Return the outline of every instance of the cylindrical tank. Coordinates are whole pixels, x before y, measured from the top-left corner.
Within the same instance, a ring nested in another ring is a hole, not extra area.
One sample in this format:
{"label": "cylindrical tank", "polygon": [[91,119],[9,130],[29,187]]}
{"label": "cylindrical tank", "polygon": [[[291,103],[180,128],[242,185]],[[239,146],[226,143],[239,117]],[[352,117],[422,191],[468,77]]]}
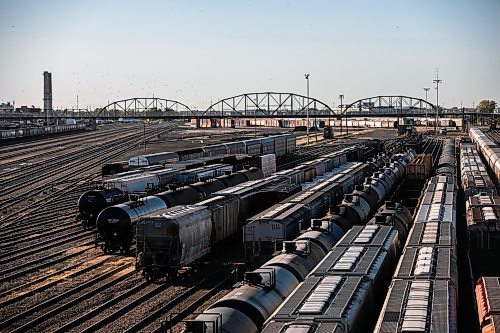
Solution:
{"label": "cylindrical tank", "polygon": [[380,200],[382,199],[379,192],[372,188],[372,185],[368,184],[363,184],[365,185],[359,185],[355,187],[355,190],[351,194],[356,195],[362,197],[369,204],[370,208],[370,212],[374,211],[378,208]]}
{"label": "cylindrical tank", "polygon": [[[323,248],[315,243],[304,240],[297,240],[285,244],[282,253],[274,257],[260,267],[281,267],[285,268],[292,273],[300,281],[304,280],[308,273],[322,260],[326,253]],[[295,253],[292,249],[289,253],[286,249],[291,244],[296,248],[300,250]],[[303,254],[307,252],[307,256]]]}
{"label": "cylindrical tank", "polygon": [[241,173],[232,173],[234,174],[219,176],[221,177],[217,177],[217,179],[224,183],[225,187],[232,187],[247,181],[247,178]]}
{"label": "cylindrical tank", "polygon": [[223,181],[222,181],[218,179],[211,179],[211,180],[204,182],[199,182],[189,185],[189,187],[193,188],[199,192],[202,198],[209,196],[211,194],[226,188],[226,186]]}
{"label": "cylindrical tank", "polygon": [[78,207],[80,216],[82,219],[85,227],[95,227],[96,220],[99,213],[105,208],[118,203],[124,202],[126,199],[126,195],[120,190],[116,188],[111,189],[95,190],[88,191],[81,195],[78,202]]}
{"label": "cylindrical tank", "polygon": [[[212,310],[220,312],[220,309],[229,308],[233,308],[240,309],[243,314],[250,318],[257,328],[261,329],[264,322],[293,290],[298,286],[299,282],[295,276],[285,268],[270,266],[269,267],[257,269],[251,273],[260,280],[259,283],[246,283],[239,287],[234,289],[224,297],[208,308]],[[222,326],[225,327],[224,322],[229,319],[222,317]]]}
{"label": "cylindrical tank", "polygon": [[173,206],[189,204],[193,203],[201,199],[202,195],[194,188],[188,186],[180,189],[167,191],[158,193],[154,195],[164,201],[168,207],[173,207]]}
{"label": "cylindrical tank", "polygon": [[103,210],[99,215],[97,219],[97,224],[98,240],[103,241],[103,248],[104,252],[117,250],[126,251],[129,249],[133,239],[135,225],[139,219],[141,217],[167,207],[164,201],[155,196],[149,196],[135,201],[131,201],[121,204],[109,207]]}
{"label": "cylindrical tank", "polygon": [[326,254],[344,235],[346,233],[336,224],[332,223],[328,220],[318,219],[311,222],[312,226],[308,230],[295,239],[300,240],[307,240],[314,243],[323,248]]}
{"label": "cylindrical tank", "polygon": [[353,225],[357,225],[362,224],[366,222],[367,218],[371,211],[370,205],[363,197],[356,195],[350,194],[352,195],[346,195],[340,207],[341,216],[344,211],[348,216]]}
{"label": "cylindrical tank", "polygon": [[238,171],[237,173],[241,173],[242,174],[246,177],[248,181],[259,180],[257,179],[262,179],[264,178],[264,174],[263,173],[260,169],[253,167],[247,170]]}

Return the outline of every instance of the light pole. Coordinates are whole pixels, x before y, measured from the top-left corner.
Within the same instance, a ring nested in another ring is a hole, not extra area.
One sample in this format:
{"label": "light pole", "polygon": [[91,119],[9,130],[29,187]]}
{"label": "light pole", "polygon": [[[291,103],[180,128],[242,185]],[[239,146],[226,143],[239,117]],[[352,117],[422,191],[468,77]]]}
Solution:
{"label": "light pole", "polygon": [[309,133],[309,78],[310,74],[305,74],[305,78],[307,83],[307,107],[306,111],[307,121],[306,131],[307,139],[307,144],[308,146],[310,142]]}
{"label": "light pole", "polygon": [[[340,102],[340,112],[341,128],[341,136],[343,133],[343,127],[342,112],[343,100],[344,96],[342,93],[340,96],[339,94]],[[346,121],[346,125],[347,127],[347,123]],[[347,119],[346,120],[347,122]]]}
{"label": "light pole", "polygon": [[437,129],[439,110],[439,85],[442,81],[438,77],[432,81],[436,84],[436,114],[435,131],[435,135],[438,135],[438,129]]}
{"label": "light pole", "polygon": [[426,131],[427,129],[427,124],[428,120],[427,118],[428,116],[427,111],[428,107],[427,103],[428,91],[431,89],[427,87],[425,88],[423,88],[425,92],[426,109],[424,110],[426,110],[425,114],[426,120]]}

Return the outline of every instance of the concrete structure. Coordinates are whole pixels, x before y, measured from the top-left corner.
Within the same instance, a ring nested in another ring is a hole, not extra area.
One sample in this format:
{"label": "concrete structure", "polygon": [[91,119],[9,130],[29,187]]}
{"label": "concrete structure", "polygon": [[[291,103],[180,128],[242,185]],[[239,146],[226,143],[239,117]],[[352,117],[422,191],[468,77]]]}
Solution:
{"label": "concrete structure", "polygon": [[44,79],[44,112],[46,117],[48,117],[49,113],[52,109],[52,86],[51,73],[50,73],[46,71],[43,73]]}
{"label": "concrete structure", "polygon": [[0,103],[0,112],[5,113],[10,113],[14,111],[14,105],[9,102],[5,102],[7,103]]}

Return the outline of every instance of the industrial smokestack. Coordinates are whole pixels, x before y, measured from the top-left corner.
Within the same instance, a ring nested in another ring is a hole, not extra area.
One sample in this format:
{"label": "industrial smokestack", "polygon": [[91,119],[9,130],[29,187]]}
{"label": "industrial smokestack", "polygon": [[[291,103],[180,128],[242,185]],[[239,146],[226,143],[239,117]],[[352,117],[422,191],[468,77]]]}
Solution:
{"label": "industrial smokestack", "polygon": [[43,73],[44,79],[44,109],[47,125],[48,123],[48,117],[49,111],[53,110],[52,109],[52,88],[51,73],[50,73],[46,71]]}

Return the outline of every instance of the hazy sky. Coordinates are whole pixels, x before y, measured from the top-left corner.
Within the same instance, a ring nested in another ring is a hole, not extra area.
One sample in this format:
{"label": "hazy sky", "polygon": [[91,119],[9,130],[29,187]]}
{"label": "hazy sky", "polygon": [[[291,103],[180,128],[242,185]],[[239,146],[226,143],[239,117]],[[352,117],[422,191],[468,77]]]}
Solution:
{"label": "hazy sky", "polygon": [[[494,99],[500,103],[500,0],[434,0],[396,1],[375,0],[273,1],[144,1],[68,0],[54,1],[0,0],[0,74],[0,102],[15,100],[16,105],[43,105],[43,70],[52,71],[54,107],[75,107],[77,93],[81,106],[104,106],[109,101],[134,97],[156,96],[180,101],[192,107],[203,109],[220,99],[247,92],[273,91],[306,94],[305,73],[310,73],[310,95],[327,103],[339,104],[338,95],[343,92],[346,103],[368,96],[396,94],[425,97],[423,87],[431,87],[437,67],[443,83],[440,87],[440,99],[446,107],[477,104],[480,99]],[[431,89],[429,99],[435,102],[435,90]]]}

